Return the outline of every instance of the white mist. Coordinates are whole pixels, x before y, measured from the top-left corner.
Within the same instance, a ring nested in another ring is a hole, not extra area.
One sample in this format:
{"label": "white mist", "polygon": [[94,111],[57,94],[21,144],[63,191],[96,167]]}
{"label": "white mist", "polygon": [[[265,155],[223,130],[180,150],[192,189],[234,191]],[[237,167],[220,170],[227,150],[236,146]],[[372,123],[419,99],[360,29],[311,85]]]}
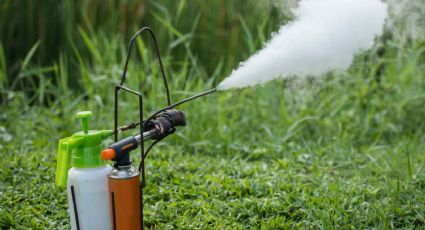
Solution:
{"label": "white mist", "polygon": [[281,27],[278,31],[264,47],[233,71],[230,76],[218,85],[217,89],[222,90],[257,85],[278,78],[283,78],[294,75],[298,76],[319,75],[335,70],[348,68],[352,62],[354,56],[358,51],[370,48],[374,42],[374,38],[382,32],[387,14],[387,5],[379,0],[301,0],[294,12],[295,20]]}

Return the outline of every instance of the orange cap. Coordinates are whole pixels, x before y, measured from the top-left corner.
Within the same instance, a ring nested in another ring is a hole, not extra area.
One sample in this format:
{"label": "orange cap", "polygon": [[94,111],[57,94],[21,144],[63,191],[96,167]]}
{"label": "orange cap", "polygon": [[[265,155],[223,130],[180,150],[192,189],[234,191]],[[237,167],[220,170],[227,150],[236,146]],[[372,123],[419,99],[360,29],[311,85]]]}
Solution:
{"label": "orange cap", "polygon": [[101,155],[102,159],[107,160],[111,160],[115,158],[116,157],[116,153],[114,149],[110,148],[106,149],[101,152]]}

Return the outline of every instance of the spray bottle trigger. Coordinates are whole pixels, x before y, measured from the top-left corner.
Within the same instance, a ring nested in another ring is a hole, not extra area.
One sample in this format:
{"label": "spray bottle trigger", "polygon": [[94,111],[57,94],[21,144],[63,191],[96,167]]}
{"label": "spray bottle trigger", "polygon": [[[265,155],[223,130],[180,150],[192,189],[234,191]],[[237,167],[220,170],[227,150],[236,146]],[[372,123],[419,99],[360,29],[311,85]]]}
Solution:
{"label": "spray bottle trigger", "polygon": [[76,138],[73,136],[65,138],[59,140],[58,147],[57,167],[56,170],[56,186],[60,188],[65,188],[67,183],[68,171],[71,165],[71,161],[72,149],[77,145],[80,140],[83,140],[80,138]]}

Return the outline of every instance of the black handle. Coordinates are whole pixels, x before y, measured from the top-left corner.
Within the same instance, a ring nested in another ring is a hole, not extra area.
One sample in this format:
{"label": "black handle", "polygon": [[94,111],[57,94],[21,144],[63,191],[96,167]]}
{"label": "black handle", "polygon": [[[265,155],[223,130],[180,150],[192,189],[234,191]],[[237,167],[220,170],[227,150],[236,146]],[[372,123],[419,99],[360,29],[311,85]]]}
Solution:
{"label": "black handle", "polygon": [[151,138],[156,140],[162,138],[170,133],[174,132],[175,127],[180,126],[186,126],[186,119],[185,115],[183,111],[175,110],[169,110],[160,114],[152,120],[149,121],[145,123],[145,127],[144,130],[149,130],[154,129],[158,130],[157,134]]}

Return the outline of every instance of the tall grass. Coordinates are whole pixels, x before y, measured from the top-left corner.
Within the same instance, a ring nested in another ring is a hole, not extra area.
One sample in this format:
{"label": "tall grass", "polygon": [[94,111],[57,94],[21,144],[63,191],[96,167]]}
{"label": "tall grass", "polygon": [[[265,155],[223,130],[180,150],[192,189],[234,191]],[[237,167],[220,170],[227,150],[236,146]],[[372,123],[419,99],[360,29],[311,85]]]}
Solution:
{"label": "tall grass", "polygon": [[[3,88],[25,91],[24,85],[31,85],[46,84],[46,78],[34,77],[33,79],[18,77],[26,65],[34,63],[48,68],[62,64],[67,66],[70,75],[83,77],[82,84],[68,79],[70,88],[80,92],[84,89],[89,96],[94,96],[94,88],[88,77],[87,67],[91,68],[100,65],[119,65],[122,61],[127,41],[134,32],[143,26],[150,26],[157,34],[163,55],[170,57],[167,64],[172,70],[194,66],[198,77],[207,81],[219,66],[223,73],[228,73],[241,60],[251,53],[264,42],[285,17],[265,1],[213,1],[209,3],[202,1],[164,1],[160,3],[156,1],[57,1],[43,0],[39,1],[7,0],[0,5],[0,27],[3,28],[0,37],[4,50],[4,61],[9,67],[1,83]],[[29,93],[32,102],[45,103],[48,97],[38,96]],[[51,82],[55,88],[62,83],[50,75]],[[29,63],[24,63],[27,54],[35,51]],[[49,95],[56,98],[60,95]],[[152,45],[148,41],[147,48]],[[61,63],[57,61],[63,56]],[[105,60],[101,56],[110,58]],[[20,82],[13,85],[13,81]],[[202,66],[202,70],[197,67]]]}

